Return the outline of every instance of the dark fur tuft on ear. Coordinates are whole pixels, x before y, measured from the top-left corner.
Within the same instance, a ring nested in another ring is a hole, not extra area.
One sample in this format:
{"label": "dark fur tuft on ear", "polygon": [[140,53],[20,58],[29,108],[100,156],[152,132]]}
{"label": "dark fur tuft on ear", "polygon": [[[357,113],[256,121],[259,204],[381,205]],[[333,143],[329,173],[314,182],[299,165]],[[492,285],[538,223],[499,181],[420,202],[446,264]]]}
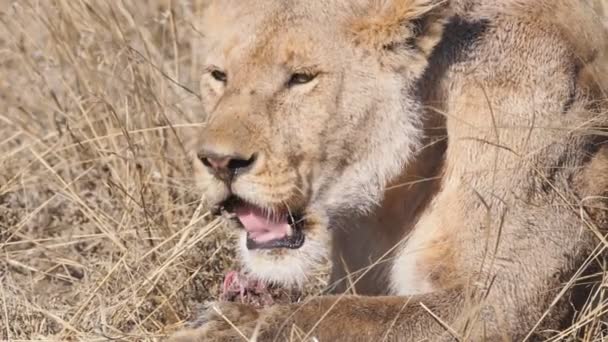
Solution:
{"label": "dark fur tuft on ear", "polygon": [[[367,7],[359,9],[352,19],[348,24],[348,30],[352,35],[354,42],[359,46],[382,53],[386,57],[386,53],[396,52],[409,58],[408,62],[412,62],[412,58],[421,62],[419,66],[423,70],[426,65],[426,61],[433,50],[442,37],[444,27],[450,15],[449,6],[449,0],[371,0]],[[392,57],[393,62],[397,61]],[[410,66],[415,67],[417,63],[415,64]]]}

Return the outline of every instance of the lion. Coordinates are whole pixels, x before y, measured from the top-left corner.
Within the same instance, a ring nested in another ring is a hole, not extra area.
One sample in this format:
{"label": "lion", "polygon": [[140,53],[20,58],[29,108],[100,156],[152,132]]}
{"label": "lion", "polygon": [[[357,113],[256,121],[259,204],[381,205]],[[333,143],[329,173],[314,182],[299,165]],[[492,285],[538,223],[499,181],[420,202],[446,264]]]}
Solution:
{"label": "lion", "polygon": [[602,70],[608,39],[602,21],[588,2],[575,0],[351,0],[210,0],[202,17],[204,66],[201,83],[205,122],[188,140],[198,184],[210,206],[239,231],[239,248],[244,267],[259,279],[288,286],[302,286],[326,257],[332,260],[332,293],[296,303],[258,308],[241,303],[217,302],[207,305],[194,324],[170,338],[174,341],[306,340],[317,341],[482,341],[538,339],[549,337],[571,317],[577,295],[590,289],[572,284],[574,279],[592,270],[606,240],[608,180],[607,119]]}

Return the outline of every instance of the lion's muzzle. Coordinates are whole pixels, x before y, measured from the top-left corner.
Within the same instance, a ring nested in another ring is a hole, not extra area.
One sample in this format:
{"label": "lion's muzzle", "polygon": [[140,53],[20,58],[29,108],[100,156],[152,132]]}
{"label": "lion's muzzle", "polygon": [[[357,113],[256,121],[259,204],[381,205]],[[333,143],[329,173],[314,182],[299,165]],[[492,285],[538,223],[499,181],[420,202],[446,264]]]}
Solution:
{"label": "lion's muzzle", "polygon": [[256,160],[256,154],[252,154],[248,156],[245,156],[241,154],[233,153],[229,154],[227,153],[215,152],[210,149],[202,149],[197,155],[202,164],[215,176],[221,180],[227,183],[231,182],[233,178],[239,174],[242,174],[250,170]]}
{"label": "lion's muzzle", "polygon": [[239,197],[232,188],[233,183],[236,182],[236,178],[243,176],[253,168],[254,164],[258,161],[257,154],[253,154],[218,152],[222,149],[206,147],[200,150],[197,157],[211,175],[223,183],[232,195],[220,205],[238,225],[245,229],[247,233],[247,248],[251,250],[258,249],[274,249],[278,248],[299,249],[303,244],[305,239],[302,231],[303,221],[299,215],[286,208],[278,208],[274,206],[264,207],[250,203]]}

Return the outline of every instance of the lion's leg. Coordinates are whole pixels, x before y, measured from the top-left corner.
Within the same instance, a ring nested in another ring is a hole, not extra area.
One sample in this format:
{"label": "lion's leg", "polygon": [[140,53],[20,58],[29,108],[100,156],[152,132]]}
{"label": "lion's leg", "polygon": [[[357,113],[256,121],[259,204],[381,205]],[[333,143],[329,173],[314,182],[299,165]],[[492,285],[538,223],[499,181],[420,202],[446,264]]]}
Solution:
{"label": "lion's leg", "polygon": [[[357,296],[351,295],[321,296],[302,303],[270,307],[252,315],[251,307],[236,303],[225,302],[212,304],[201,315],[201,327],[181,332],[172,338],[172,341],[237,341],[254,338],[258,341],[280,341],[289,340],[302,341],[368,341],[418,341],[427,338],[437,342],[442,337],[451,341],[450,327],[444,326],[438,321],[452,322],[461,310],[463,305],[454,305],[461,302],[460,291],[453,290],[412,297],[398,296]],[[256,326],[261,334],[256,336]]]}
{"label": "lion's leg", "polygon": [[272,317],[270,326],[274,327],[263,336],[265,340],[281,339],[303,333],[320,341],[418,341],[426,338],[435,341],[440,340],[440,335],[449,340],[451,335],[448,327],[444,327],[437,318],[450,322],[454,321],[463,306],[458,304],[463,302],[461,291],[454,290],[409,297],[401,296],[354,296],[350,295],[317,297],[305,303],[292,305],[285,308],[287,312],[278,317]]}
{"label": "lion's leg", "polygon": [[559,280],[547,274],[533,276],[519,268],[504,269],[502,274],[508,273],[508,277],[500,276],[490,279],[488,288],[473,281],[470,286],[411,296],[371,296],[337,295],[316,297],[302,303],[272,306],[259,311],[241,303],[221,302],[208,306],[199,318],[199,327],[181,332],[171,340],[180,342],[199,341],[242,341],[250,339],[261,342],[268,341],[446,341],[520,341],[534,329],[535,335],[543,329],[535,325],[543,321],[553,321],[549,326],[554,326],[563,313],[558,307],[548,311],[548,317],[542,315],[556,297]]}

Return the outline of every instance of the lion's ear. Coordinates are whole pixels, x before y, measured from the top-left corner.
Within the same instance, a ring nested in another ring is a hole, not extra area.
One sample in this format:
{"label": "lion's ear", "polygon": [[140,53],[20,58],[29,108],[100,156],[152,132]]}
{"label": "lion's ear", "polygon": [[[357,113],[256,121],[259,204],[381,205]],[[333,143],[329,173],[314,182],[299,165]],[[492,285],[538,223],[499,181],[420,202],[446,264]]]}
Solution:
{"label": "lion's ear", "polygon": [[356,9],[355,13],[348,22],[348,31],[357,45],[389,55],[394,52],[401,54],[405,54],[410,62],[413,57],[426,61],[435,46],[441,39],[444,26],[449,16],[449,0],[369,0],[366,4]]}

